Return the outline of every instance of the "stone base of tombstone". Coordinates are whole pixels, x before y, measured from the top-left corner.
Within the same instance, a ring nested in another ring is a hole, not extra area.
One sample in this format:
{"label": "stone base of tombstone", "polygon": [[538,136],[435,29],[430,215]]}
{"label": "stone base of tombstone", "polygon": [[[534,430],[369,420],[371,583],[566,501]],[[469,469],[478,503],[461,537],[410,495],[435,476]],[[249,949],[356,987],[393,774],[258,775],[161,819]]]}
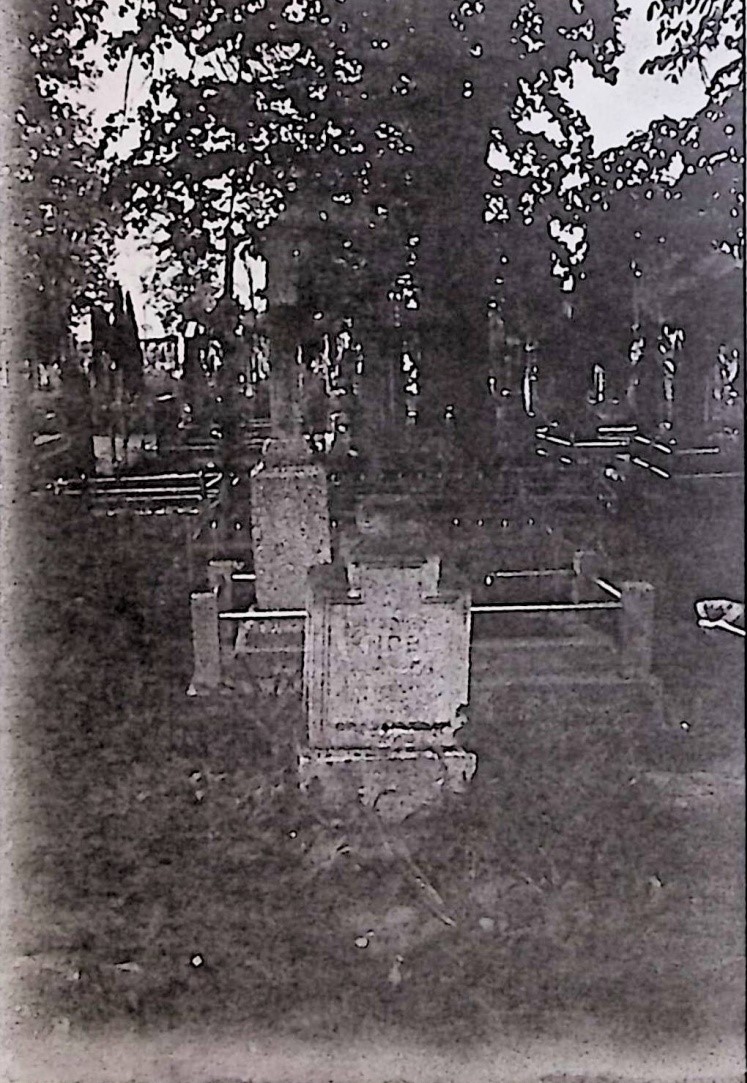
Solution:
{"label": "stone base of tombstone", "polygon": [[240,626],[233,651],[237,655],[278,654],[291,654],[303,656],[304,617],[294,618],[267,618],[260,621],[248,621]]}
{"label": "stone base of tombstone", "polygon": [[303,618],[279,618],[245,623],[240,626],[228,666],[231,672],[226,675],[232,687],[241,693],[253,696],[289,692],[300,695],[302,674],[304,623]]}
{"label": "stone base of tombstone", "polygon": [[317,797],[322,804],[331,807],[349,807],[358,803],[377,812],[382,818],[390,822],[400,822],[419,809],[438,802],[444,793],[462,793],[476,772],[477,756],[462,749],[352,749],[336,748],[332,749],[307,749],[299,755],[299,779],[301,790]]}

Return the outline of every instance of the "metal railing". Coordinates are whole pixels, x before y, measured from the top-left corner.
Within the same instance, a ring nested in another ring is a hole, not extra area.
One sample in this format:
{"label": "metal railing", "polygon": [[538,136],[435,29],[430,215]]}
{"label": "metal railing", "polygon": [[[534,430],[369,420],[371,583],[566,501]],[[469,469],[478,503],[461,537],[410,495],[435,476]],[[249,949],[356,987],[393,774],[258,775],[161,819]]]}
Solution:
{"label": "metal railing", "polygon": [[531,603],[521,604],[517,603],[476,605],[470,606],[470,613],[498,613],[521,612],[528,613],[621,610],[623,605],[619,602],[592,602],[544,603]]}
{"label": "metal railing", "polygon": [[[584,571],[584,563],[588,558],[595,559],[595,554],[578,552],[577,557],[578,567],[566,567],[543,569],[498,570],[485,576],[485,584],[489,586],[495,581],[520,579],[529,580],[544,578],[570,578],[578,581],[584,579],[596,586],[614,600],[582,600],[543,602],[480,603],[470,605],[470,614],[567,612],[594,612],[617,611],[622,609],[623,592],[608,580],[599,576],[590,575]],[[228,610],[218,613],[219,620],[250,621],[273,619],[298,619],[308,616],[306,609],[287,609],[265,610],[248,608],[237,610]],[[256,573],[233,570],[229,575],[230,583],[256,583]]]}
{"label": "metal railing", "polygon": [[308,611],[304,609],[289,610],[291,609],[265,610],[248,609],[250,610],[218,612],[218,620],[235,620],[239,621],[252,620],[287,619],[295,619],[304,618],[308,615]]}
{"label": "metal railing", "polygon": [[[653,639],[653,589],[646,583],[625,583],[620,589],[603,577],[584,571],[585,560],[594,554],[579,554],[583,559],[573,562],[577,581],[593,583],[608,596],[605,600],[558,602],[474,604],[469,607],[471,615],[502,614],[539,615],[561,613],[568,614],[615,613],[618,619],[618,668],[623,675],[646,677],[651,670]],[[309,614],[306,608],[285,609],[233,608],[221,609],[221,602],[231,605],[234,581],[254,581],[254,573],[243,573],[230,567],[231,561],[217,561],[210,568],[211,589],[191,594],[192,628],[195,666],[192,687],[217,688],[222,680],[223,668],[233,650],[236,624],[240,623],[289,620],[306,620]],[[558,569],[545,569],[553,573]]]}
{"label": "metal railing", "polygon": [[65,480],[61,478],[49,483],[48,488],[57,495],[88,495],[105,498],[124,497],[141,498],[152,496],[163,498],[171,496],[176,498],[197,495],[206,499],[220,485],[222,473],[195,472],[115,476],[104,476],[96,475]]}
{"label": "metal railing", "polygon": [[575,574],[572,568],[554,568],[552,569],[524,570],[502,570],[492,572],[486,575],[484,581],[486,586],[491,586],[494,580],[501,579],[530,579],[548,577],[558,578],[559,577],[570,577]]}
{"label": "metal railing", "polygon": [[622,591],[606,580],[602,578],[592,578],[592,582],[608,594],[618,600],[622,599]]}
{"label": "metal railing", "polygon": [[[591,602],[504,604],[492,604],[472,605],[468,608],[472,614],[497,613],[513,613],[517,612],[530,613],[557,612],[620,611],[623,607],[622,602],[591,601]],[[243,621],[277,619],[296,619],[308,617],[308,609],[289,609],[267,610],[248,609],[243,610],[218,612],[218,620],[228,620]]]}

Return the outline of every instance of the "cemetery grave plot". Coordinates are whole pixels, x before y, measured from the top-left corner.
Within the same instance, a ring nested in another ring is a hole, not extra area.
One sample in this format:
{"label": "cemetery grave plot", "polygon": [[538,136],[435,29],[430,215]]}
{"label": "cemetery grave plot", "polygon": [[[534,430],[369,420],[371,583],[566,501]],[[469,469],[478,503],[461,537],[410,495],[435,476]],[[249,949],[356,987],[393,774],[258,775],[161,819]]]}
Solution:
{"label": "cemetery grave plot", "polygon": [[[271,735],[299,707],[294,698],[270,695],[250,705],[234,694],[193,702],[184,698],[189,670],[186,570],[176,563],[168,519],[134,521],[125,532],[113,519],[83,520],[61,506],[39,505],[27,580],[28,630],[42,679],[27,690],[17,776],[27,796],[25,840],[15,858],[28,900],[18,923],[15,1003],[21,1023],[42,1030],[66,1018],[72,1028],[119,1021],[142,1029],[199,1020],[217,1029],[235,1020],[297,1033],[356,1032],[361,1026],[386,1027],[437,1043],[477,1039],[506,1018],[521,1019],[529,1003],[548,1029],[562,1028],[567,1011],[590,1013],[621,1033],[633,1025],[652,1035],[709,1032],[730,1027],[740,997],[740,782],[714,770],[678,779],[664,766],[652,782],[629,760],[625,737],[611,720],[603,732],[522,734],[501,730],[498,704],[493,755],[484,757],[471,790],[437,814],[413,817],[388,848],[372,841],[371,821],[322,822],[297,791],[293,766]],[[138,569],[145,608],[133,610]]]}

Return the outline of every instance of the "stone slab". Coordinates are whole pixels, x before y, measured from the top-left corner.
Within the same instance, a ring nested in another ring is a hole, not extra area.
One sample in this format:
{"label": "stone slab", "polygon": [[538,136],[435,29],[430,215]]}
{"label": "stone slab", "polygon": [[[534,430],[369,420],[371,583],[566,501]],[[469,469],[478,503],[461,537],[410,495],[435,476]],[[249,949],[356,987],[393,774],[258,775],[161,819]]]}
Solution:
{"label": "stone slab", "polygon": [[450,747],[459,726],[458,711],[468,701],[470,619],[469,595],[440,592],[438,561],[424,560],[405,567],[371,563],[354,566],[350,595],[335,593],[327,581],[312,585],[304,657],[304,682],[310,744],[325,748]]}
{"label": "stone slab", "polygon": [[424,806],[437,802],[445,792],[459,793],[464,791],[476,770],[477,760],[475,755],[460,749],[424,750],[322,749],[310,748],[301,752],[299,759],[299,777],[302,790],[317,795],[325,805],[351,807],[359,802],[377,812],[386,820],[397,822]]}

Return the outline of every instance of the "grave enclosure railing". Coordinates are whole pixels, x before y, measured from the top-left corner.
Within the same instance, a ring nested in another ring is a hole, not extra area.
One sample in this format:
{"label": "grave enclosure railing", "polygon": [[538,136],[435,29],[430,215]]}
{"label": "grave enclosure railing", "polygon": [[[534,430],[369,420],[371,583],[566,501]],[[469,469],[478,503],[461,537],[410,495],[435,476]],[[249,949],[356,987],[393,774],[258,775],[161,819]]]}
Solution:
{"label": "grave enclosure railing", "polygon": [[225,564],[237,569],[251,560],[251,545],[250,530],[243,531],[240,536],[229,529],[230,477],[224,473],[210,499],[185,517],[185,539],[188,575],[190,591],[194,591],[210,582],[210,569],[213,564]]}
{"label": "grave enclosure railing", "polygon": [[581,438],[542,426],[536,429],[536,453],[545,460],[576,466],[604,462],[604,456],[610,456],[609,463],[623,469],[625,480],[637,487],[641,481],[646,482],[645,492],[651,491],[656,494],[668,491],[669,486],[649,485],[653,481],[691,484],[699,482],[732,481],[743,477],[742,457],[735,439],[729,445],[715,436],[705,445],[682,445],[673,437],[649,436],[634,425],[599,425],[593,438]]}
{"label": "grave enclosure railing", "polygon": [[[541,621],[545,618],[576,616],[585,624],[587,618],[598,615],[615,617],[615,626],[612,641],[617,646],[617,667],[625,675],[643,675],[650,672],[652,663],[654,606],[655,590],[650,583],[627,581],[615,586],[600,554],[591,550],[575,550],[571,566],[547,569],[503,570],[491,573],[486,579],[499,582],[538,583],[564,581],[569,585],[568,600],[492,602],[471,605],[472,616],[491,615],[496,617],[496,633],[500,638],[502,618],[512,613]],[[565,630],[573,634],[573,624]],[[540,623],[540,632],[547,629]]]}
{"label": "grave enclosure railing", "polygon": [[[650,673],[652,661],[654,604],[654,588],[647,582],[625,582],[617,586],[604,574],[600,557],[594,552],[576,551],[571,568],[511,570],[494,573],[495,579],[541,580],[553,577],[569,579],[571,600],[547,602],[500,602],[471,605],[473,616],[494,615],[500,624],[501,615],[518,614],[541,618],[556,614],[577,615],[582,618],[595,614],[615,614],[617,629],[617,668],[623,676],[643,677]],[[255,607],[233,609],[236,583],[254,582],[254,574],[237,571],[237,562],[230,560],[211,560],[208,565],[208,590],[194,591],[191,596],[192,628],[195,670],[195,684],[207,689],[220,685],[223,666],[232,652],[239,623],[306,619],[306,609],[282,610],[262,610]],[[602,597],[589,600],[588,595],[593,587]]]}

